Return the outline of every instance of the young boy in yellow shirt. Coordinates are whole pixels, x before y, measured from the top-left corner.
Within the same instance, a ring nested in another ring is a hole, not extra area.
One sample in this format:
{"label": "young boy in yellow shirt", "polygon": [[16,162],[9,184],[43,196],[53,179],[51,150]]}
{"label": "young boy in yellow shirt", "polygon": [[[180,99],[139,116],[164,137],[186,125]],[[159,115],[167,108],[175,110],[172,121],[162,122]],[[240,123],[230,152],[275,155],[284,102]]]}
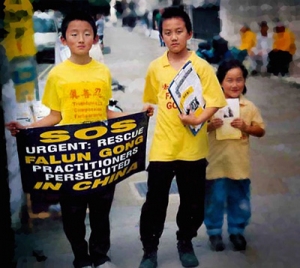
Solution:
{"label": "young boy in yellow shirt", "polygon": [[[189,16],[181,8],[169,7],[163,12],[159,31],[168,49],[162,56],[150,63],[146,77],[143,100],[146,103],[150,103],[158,105],[158,111],[152,146],[150,151],[148,171],[148,190],[145,203],[142,208],[140,220],[140,236],[143,246],[144,254],[139,268],[157,268],[157,253],[159,241],[163,231],[168,203],[170,185],[175,175],[180,198],[180,204],[177,216],[178,229],[177,234],[179,256],[183,267],[196,267],[199,263],[193,249],[192,238],[197,236],[197,232],[203,221],[204,209],[206,158],[208,151],[207,130],[205,121],[213,115],[219,108],[226,105],[226,101],[212,67],[205,61],[197,56],[195,52],[187,50],[187,42],[192,36],[192,28]],[[168,86],[179,71],[189,60],[191,62],[201,81],[205,103],[205,108],[201,115],[197,116],[193,113],[188,114],[180,114],[172,98],[168,92]],[[202,129],[194,136],[187,125],[197,125],[204,122]]]}
{"label": "young boy in yellow shirt", "polygon": [[[82,11],[68,14],[64,19],[61,27],[62,35],[61,40],[63,44],[68,46],[71,52],[71,57],[56,66],[50,72],[45,87],[42,103],[50,109],[49,115],[26,127],[42,127],[53,126],[57,124],[81,124],[85,122],[92,122],[105,120],[120,117],[126,114],[112,111],[108,109],[109,100],[112,96],[111,83],[111,75],[108,67],[90,57],[89,52],[93,44],[98,43],[97,31],[95,23],[91,16]],[[67,194],[62,191],[60,194],[60,201],[64,231],[71,245],[75,258],[73,262],[75,268],[102,267],[106,265],[113,267],[107,254],[110,247],[110,228],[109,215],[114,195],[115,186],[107,186],[101,193],[97,192],[82,196],[74,196]],[[26,128],[17,122],[10,122],[5,125],[14,137],[20,130]],[[89,214],[91,233],[88,243],[85,239],[86,230],[85,221],[87,206],[89,209]],[[149,115],[153,115],[153,108],[148,106],[143,109],[147,110]]]}

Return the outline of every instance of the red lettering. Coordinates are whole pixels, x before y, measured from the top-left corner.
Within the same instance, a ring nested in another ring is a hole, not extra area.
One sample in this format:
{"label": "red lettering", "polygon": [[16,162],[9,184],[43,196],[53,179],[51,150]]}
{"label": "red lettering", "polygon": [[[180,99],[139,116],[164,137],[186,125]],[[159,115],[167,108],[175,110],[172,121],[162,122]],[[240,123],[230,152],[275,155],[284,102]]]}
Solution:
{"label": "red lettering", "polygon": [[172,98],[170,93],[168,92],[166,92],[165,99],[167,100]]}
{"label": "red lettering", "polygon": [[79,96],[78,97],[77,93],[75,89],[72,89],[70,92],[70,98],[73,99],[77,99]]}
{"label": "red lettering", "polygon": [[173,109],[171,108],[176,109],[177,109],[177,107],[175,103],[173,102],[167,102],[166,106],[168,110],[169,109]]}
{"label": "red lettering", "polygon": [[85,98],[89,98],[91,94],[89,92],[87,89],[84,89],[83,95]]}
{"label": "red lettering", "polygon": [[167,84],[163,84],[162,88],[163,90],[167,90],[169,86]]}

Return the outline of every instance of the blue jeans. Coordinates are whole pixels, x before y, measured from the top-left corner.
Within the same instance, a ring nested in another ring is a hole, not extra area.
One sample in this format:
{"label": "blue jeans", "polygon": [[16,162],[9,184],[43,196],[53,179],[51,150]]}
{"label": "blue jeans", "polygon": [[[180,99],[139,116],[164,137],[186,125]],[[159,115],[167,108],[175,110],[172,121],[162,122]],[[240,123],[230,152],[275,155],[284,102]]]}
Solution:
{"label": "blue jeans", "polygon": [[204,222],[207,229],[207,235],[221,235],[225,209],[227,213],[228,233],[231,234],[243,234],[245,228],[248,224],[251,216],[250,193],[250,179],[238,180],[234,180],[226,178],[219,178],[221,179],[207,180],[206,183],[205,212]]}

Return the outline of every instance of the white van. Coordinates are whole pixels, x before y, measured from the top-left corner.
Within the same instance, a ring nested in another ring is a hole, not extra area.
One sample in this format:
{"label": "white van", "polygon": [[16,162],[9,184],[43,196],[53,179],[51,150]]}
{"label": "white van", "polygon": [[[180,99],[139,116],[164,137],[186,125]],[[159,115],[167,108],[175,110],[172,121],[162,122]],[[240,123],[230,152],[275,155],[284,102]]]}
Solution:
{"label": "white van", "polygon": [[34,42],[37,49],[36,59],[38,63],[45,62],[54,63],[55,57],[55,45],[58,35],[58,27],[55,18],[44,12],[36,11],[33,15],[34,37]]}

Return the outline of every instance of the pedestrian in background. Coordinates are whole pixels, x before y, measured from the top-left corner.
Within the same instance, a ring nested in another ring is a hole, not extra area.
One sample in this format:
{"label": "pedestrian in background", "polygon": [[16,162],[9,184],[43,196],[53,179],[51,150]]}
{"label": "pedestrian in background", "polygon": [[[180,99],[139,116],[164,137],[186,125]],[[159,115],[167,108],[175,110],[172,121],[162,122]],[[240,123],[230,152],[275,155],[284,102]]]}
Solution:
{"label": "pedestrian in background", "polygon": [[288,29],[282,22],[278,21],[274,30],[275,32],[273,36],[273,47],[269,54],[269,63],[267,67],[269,73],[273,74],[273,75],[277,76],[281,73],[281,76],[285,76],[289,74],[289,66],[293,59],[293,55],[296,53],[295,37],[294,33],[289,29]]}
{"label": "pedestrian in background", "polygon": [[[155,29],[159,31],[160,33],[160,30],[162,19],[162,14],[164,11],[164,9],[160,8],[162,9],[159,9],[155,16]],[[160,45],[161,47],[165,47],[166,46],[164,41],[161,35],[162,34],[159,34]]]}
{"label": "pedestrian in background", "polygon": [[251,53],[251,49],[256,46],[256,35],[250,28],[247,24],[244,24],[241,28],[240,30],[241,42],[239,49],[242,50],[246,50],[248,55]]}
{"label": "pedestrian in background", "polygon": [[[125,115],[125,113],[112,111],[108,109],[109,101],[112,97],[111,82],[111,75],[108,67],[102,63],[91,58],[89,54],[92,45],[98,42],[97,30],[94,19],[87,13],[81,11],[71,13],[65,16],[61,28],[62,34],[61,39],[63,44],[69,47],[71,54],[69,58],[54,67],[50,72],[46,82],[42,103],[50,109],[50,114],[38,121],[26,127],[15,121],[6,124],[7,128],[14,137],[20,130],[29,127],[42,127],[53,126],[59,124],[63,125],[68,124],[81,124],[85,122],[95,122],[120,117]],[[60,192],[60,202],[62,215],[63,229],[71,245],[74,256],[73,264],[75,268],[91,268],[110,267],[115,267],[111,262],[107,254],[110,248],[110,225],[109,216],[115,190],[115,186],[108,185],[100,192],[94,192],[79,196],[67,193],[62,189]],[[86,230],[85,221],[87,208],[89,208],[89,214],[91,233],[89,239],[89,243],[85,240]],[[91,111],[84,114],[81,111],[75,112],[79,106],[83,110]],[[149,109],[148,115],[153,115],[152,107],[145,107],[145,110]],[[86,96],[91,100],[87,102]]]}
{"label": "pedestrian in background", "polygon": [[244,235],[244,231],[249,222],[251,216],[250,193],[250,183],[249,136],[262,137],[265,133],[263,120],[257,107],[250,101],[245,98],[246,88],[246,80],[248,72],[239,60],[231,60],[222,62],[217,71],[217,76],[227,99],[235,98],[239,98],[240,117],[232,119],[231,126],[240,130],[242,134],[240,139],[236,139],[216,140],[216,130],[222,127],[223,123],[222,119],[213,117],[208,124],[209,140],[209,145],[210,151],[207,159],[209,163],[207,170],[205,210],[205,217],[204,221],[212,250],[219,251],[224,250],[225,246],[222,240],[222,229],[225,211],[227,216],[229,238],[233,245],[235,250],[245,250],[247,245]]}
{"label": "pedestrian in background", "polygon": [[249,57],[250,62],[251,74],[251,75],[255,75],[258,74],[258,67],[257,69],[258,62],[259,62],[263,63],[260,69],[261,73],[266,73],[267,71],[268,59],[268,55],[269,53],[272,49],[273,41],[273,37],[272,33],[268,33],[269,28],[267,22],[265,21],[261,21],[263,22],[259,23],[260,29],[260,33],[257,34],[257,39],[256,46],[251,49]]}
{"label": "pedestrian in background", "polygon": [[105,19],[103,15],[103,14],[98,13],[96,16],[96,20],[97,34],[98,37],[101,50],[105,49],[104,48],[104,31],[105,23]]}
{"label": "pedestrian in background", "polygon": [[[160,29],[160,34],[168,49],[163,55],[150,63],[146,77],[143,99],[144,102],[158,105],[158,111],[153,140],[150,151],[147,183],[148,189],[145,202],[142,207],[140,219],[140,237],[144,252],[139,268],[157,268],[157,252],[160,238],[163,232],[168,204],[169,190],[175,175],[180,199],[180,203],[176,218],[178,227],[177,236],[177,247],[182,266],[187,267],[196,267],[199,263],[193,248],[192,239],[197,236],[197,231],[203,222],[204,214],[205,177],[207,163],[206,158],[208,154],[206,120],[212,116],[219,108],[226,105],[225,98],[212,67],[204,60],[197,56],[195,52],[187,50],[187,42],[192,36],[192,26],[188,14],[178,7],[168,7],[162,14],[162,21]],[[203,89],[203,98],[207,104],[201,115],[197,116],[192,113],[188,114],[180,114],[173,100],[168,93],[168,87],[178,71],[190,60],[200,78]],[[204,122],[202,129],[194,136],[187,125],[197,125]]]}
{"label": "pedestrian in background", "polygon": [[256,34],[252,31],[248,25],[249,24],[243,24],[243,25],[240,29],[240,45],[237,49],[237,47],[233,47],[231,50],[232,57],[239,60],[242,63],[248,56],[252,54],[252,47],[253,49],[256,45]]}
{"label": "pedestrian in background", "polygon": [[152,12],[148,12],[150,11],[146,9],[141,19],[142,21],[146,26],[148,32],[148,36],[151,36],[151,32],[152,28],[151,24],[152,18]]}

